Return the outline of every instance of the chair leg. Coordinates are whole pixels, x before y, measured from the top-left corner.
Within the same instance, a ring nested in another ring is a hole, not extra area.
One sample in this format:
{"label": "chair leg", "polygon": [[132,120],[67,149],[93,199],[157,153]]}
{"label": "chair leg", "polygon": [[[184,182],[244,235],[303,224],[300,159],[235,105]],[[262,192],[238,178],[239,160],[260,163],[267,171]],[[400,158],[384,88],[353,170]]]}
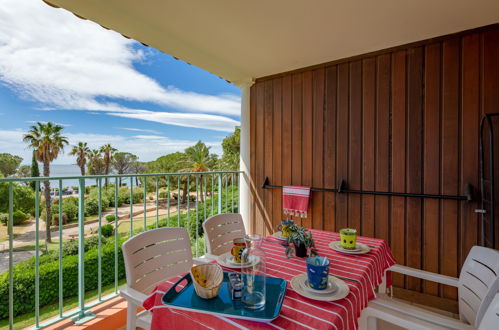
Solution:
{"label": "chair leg", "polygon": [[126,330],[134,330],[136,329],[137,313],[137,306],[129,302],[128,301],[127,314],[127,319],[126,326]]}
{"label": "chair leg", "polygon": [[360,316],[358,320],[359,328],[359,330],[376,330],[377,328],[377,318],[375,317],[375,313],[372,313],[372,310],[368,307],[362,311]]}
{"label": "chair leg", "polygon": [[367,330],[367,318],[365,310],[363,310],[358,320],[359,330]]}
{"label": "chair leg", "polygon": [[377,318],[373,317],[367,317],[367,329],[372,330],[377,330]]}

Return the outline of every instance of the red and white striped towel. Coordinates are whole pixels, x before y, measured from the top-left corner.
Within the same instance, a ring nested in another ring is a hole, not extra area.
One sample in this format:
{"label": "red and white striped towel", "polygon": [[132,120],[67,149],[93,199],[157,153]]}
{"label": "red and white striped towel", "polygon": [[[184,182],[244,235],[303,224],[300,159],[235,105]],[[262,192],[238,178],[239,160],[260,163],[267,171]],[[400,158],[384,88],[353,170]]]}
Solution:
{"label": "red and white striped towel", "polygon": [[290,215],[297,216],[303,218],[307,218],[309,200],[311,199],[311,193],[310,187],[302,186],[284,186],[282,195],[283,197],[283,211],[285,215]]}

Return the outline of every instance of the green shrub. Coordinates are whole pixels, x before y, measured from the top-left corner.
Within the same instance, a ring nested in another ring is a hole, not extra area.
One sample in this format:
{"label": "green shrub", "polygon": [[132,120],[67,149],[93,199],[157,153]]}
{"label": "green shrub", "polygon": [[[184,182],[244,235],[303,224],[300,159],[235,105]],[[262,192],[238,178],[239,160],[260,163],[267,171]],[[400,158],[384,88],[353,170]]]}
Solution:
{"label": "green shrub", "polygon": [[[105,195],[109,203],[109,207],[115,207],[115,191],[114,187],[112,188],[108,188],[107,190],[103,191],[103,195]],[[123,205],[123,197],[118,192],[118,207]]]}
{"label": "green shrub", "polygon": [[[120,188],[119,194],[119,198],[126,204],[130,204],[130,192],[129,188]],[[133,203],[139,203],[143,201],[144,196],[143,191],[139,189],[141,188],[136,188],[137,190],[134,189],[133,194]]]}
{"label": "green shrub", "polygon": [[99,205],[97,199],[92,198],[89,198],[85,199],[85,207],[84,212],[85,210],[85,216],[90,216],[99,214],[98,213]]}
{"label": "green shrub", "polygon": [[[62,252],[63,250],[63,256],[75,255],[78,254],[78,247],[79,241],[76,239],[72,239],[74,240],[70,240],[63,243]],[[96,235],[85,238],[84,242],[84,246],[85,252],[86,252],[98,246],[98,235]],[[101,237],[101,244],[103,244],[107,241],[106,237]]]}
{"label": "green shrub", "polygon": [[[34,311],[35,303],[35,277],[34,258],[15,265],[13,270],[14,284],[14,316]],[[40,307],[58,301],[59,287],[59,263],[52,253],[40,257],[39,275],[40,291],[39,297]],[[78,255],[68,255],[63,258],[63,294],[65,298],[77,296],[78,292]],[[114,283],[115,265],[115,252],[114,239],[103,245],[101,250],[102,276],[102,286]],[[98,285],[98,251],[94,247],[84,254],[85,264],[85,290],[87,291],[96,289]],[[8,271],[0,275],[0,297],[8,297],[9,282]],[[121,248],[119,246],[118,251],[118,278],[121,279],[125,277],[125,272]],[[8,318],[8,299],[0,299],[0,319]]]}
{"label": "green shrub", "polygon": [[68,222],[72,222],[77,221],[78,217],[78,210],[77,199],[72,197],[71,197],[64,199],[62,205],[62,211],[68,218]]}
{"label": "green shrub", "polygon": [[9,218],[9,215],[7,214],[1,213],[0,216],[0,222],[4,225],[6,225]]}
{"label": "green shrub", "polygon": [[101,228],[101,232],[102,236],[107,238],[112,236],[114,233],[114,227],[110,224],[106,224],[108,225],[103,225]]}
{"label": "green shrub", "polygon": [[13,213],[13,225],[17,225],[21,224],[26,221],[29,217],[27,214],[20,210],[15,210]]}
{"label": "green shrub", "polygon": [[63,256],[75,255],[78,254],[78,241],[77,239],[73,239],[63,243],[62,252],[63,250]]}
{"label": "green shrub", "polygon": [[110,223],[114,222],[116,218],[114,214],[110,214],[106,216],[106,220],[109,224]]}
{"label": "green shrub", "polygon": [[168,197],[168,193],[166,191],[162,191],[160,192],[159,193],[159,198],[166,198]]}
{"label": "green shrub", "polygon": [[[98,244],[99,240],[98,235],[95,235],[85,238],[84,244],[85,248],[85,252],[86,252],[96,247],[98,247]],[[101,239],[101,245],[105,244],[107,242],[107,238],[104,236],[102,236]]]}
{"label": "green shrub", "polygon": [[[59,214],[58,212],[52,215],[52,226],[58,226],[59,224]],[[62,224],[67,224],[69,222],[68,217],[65,213],[62,213]]]}
{"label": "green shrub", "polygon": [[[20,210],[27,214],[34,214],[35,204],[35,195],[33,191],[30,186],[22,185],[13,183],[13,210]],[[9,206],[9,183],[3,181],[0,185],[0,196],[2,196],[0,199],[0,212],[7,213]]]}

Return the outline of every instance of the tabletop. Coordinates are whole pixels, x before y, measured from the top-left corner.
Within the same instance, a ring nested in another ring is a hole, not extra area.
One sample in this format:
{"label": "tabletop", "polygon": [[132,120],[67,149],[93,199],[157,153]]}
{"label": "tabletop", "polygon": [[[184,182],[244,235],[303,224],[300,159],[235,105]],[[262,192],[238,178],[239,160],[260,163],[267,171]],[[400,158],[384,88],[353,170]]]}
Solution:
{"label": "tabletop", "polygon": [[[375,298],[375,288],[382,283],[385,270],[395,263],[395,261],[387,243],[383,240],[359,236],[356,241],[370,245],[371,252],[363,255],[347,255],[331,249],[328,244],[339,239],[338,233],[315,230],[311,230],[318,254],[330,258],[330,274],[340,276],[350,288],[350,293],[343,299],[330,302],[319,301],[306,298],[298,294],[291,288],[289,281],[295,276],[306,271],[306,265],[305,258],[286,258],[285,249],[276,238],[270,236],[264,238],[261,246],[266,255],[267,275],[282,278],[288,281],[286,294],[279,317],[270,323],[262,323],[179,310],[175,310],[167,307],[160,301],[163,295],[181,276],[169,280],[159,285],[144,303],[144,307],[153,312],[152,329],[264,329],[268,328],[287,329],[358,329],[357,319],[360,315],[361,310],[367,306],[368,301]],[[225,267],[223,271],[235,271]]]}

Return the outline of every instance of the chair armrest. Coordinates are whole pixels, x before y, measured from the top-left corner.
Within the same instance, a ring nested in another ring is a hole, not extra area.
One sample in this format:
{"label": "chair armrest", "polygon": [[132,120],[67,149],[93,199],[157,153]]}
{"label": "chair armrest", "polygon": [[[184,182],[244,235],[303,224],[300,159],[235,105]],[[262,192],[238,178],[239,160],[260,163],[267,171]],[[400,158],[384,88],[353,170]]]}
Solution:
{"label": "chair armrest", "polygon": [[207,264],[211,262],[211,259],[209,259],[204,256],[203,257],[195,258],[193,258],[194,263],[197,264]]}
{"label": "chair armrest", "polygon": [[123,298],[141,308],[144,301],[148,296],[144,294],[125,285],[124,287],[120,289],[120,294]]}
{"label": "chair armrest", "polygon": [[396,264],[387,269],[390,271],[418,278],[451,286],[456,287],[458,286],[458,278],[448,276],[430,272]]}
{"label": "chair armrest", "polygon": [[209,260],[215,260],[219,257],[218,256],[213,254],[207,253],[203,256],[203,257]]}

